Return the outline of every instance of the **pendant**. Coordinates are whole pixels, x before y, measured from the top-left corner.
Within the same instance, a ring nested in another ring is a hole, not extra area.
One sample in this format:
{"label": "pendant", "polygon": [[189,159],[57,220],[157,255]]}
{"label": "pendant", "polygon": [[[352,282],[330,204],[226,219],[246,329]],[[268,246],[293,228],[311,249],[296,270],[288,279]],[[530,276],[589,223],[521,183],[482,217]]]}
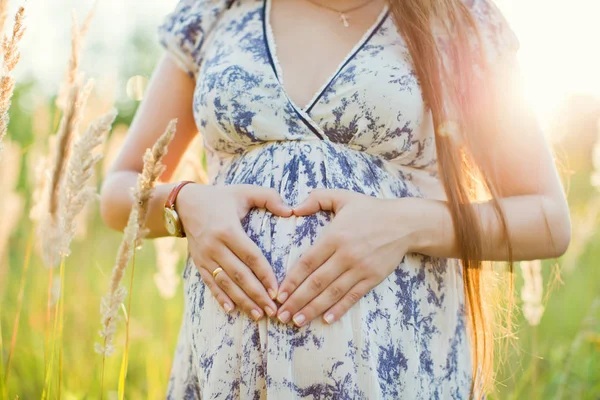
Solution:
{"label": "pendant", "polygon": [[340,13],[340,18],[343,24],[346,28],[349,27],[349,24],[347,16],[343,13]]}

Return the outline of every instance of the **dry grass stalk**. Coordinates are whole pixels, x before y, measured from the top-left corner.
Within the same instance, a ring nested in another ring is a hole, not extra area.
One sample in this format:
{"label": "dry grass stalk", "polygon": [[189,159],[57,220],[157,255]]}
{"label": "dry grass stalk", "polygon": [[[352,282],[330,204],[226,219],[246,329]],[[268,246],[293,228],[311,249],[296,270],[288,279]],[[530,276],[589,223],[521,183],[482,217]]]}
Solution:
{"label": "dry grass stalk", "polygon": [[93,87],[93,81],[89,80],[84,88],[80,91],[80,86],[77,81],[71,88],[68,106],[64,114],[56,136],[57,142],[55,146],[54,159],[50,184],[50,199],[49,208],[50,214],[56,214],[60,195],[67,165],[71,155],[72,142],[77,133],[78,127],[88,98]]}
{"label": "dry grass stalk", "polygon": [[72,88],[75,84],[78,77],[80,60],[81,46],[81,31],[78,24],[75,9],[72,12],[72,23],[71,46],[71,52],[65,78],[64,78],[58,93],[56,104],[58,108],[64,110],[68,109],[69,102]]}
{"label": "dry grass stalk", "polygon": [[[24,17],[24,8],[20,7],[16,14],[11,39],[4,35],[2,46],[2,56],[3,66],[0,81],[0,157],[2,152],[2,141],[7,133],[9,118],[9,110],[14,90],[15,82],[11,74],[20,59],[20,53],[18,47],[18,43],[22,38],[25,31],[25,27],[23,23]],[[5,20],[6,8],[7,0],[2,0],[0,7],[0,18]],[[3,28],[4,22],[0,21],[2,25],[0,28]]]}
{"label": "dry grass stalk", "polygon": [[138,224],[140,228],[136,242],[136,246],[141,245],[141,239],[146,235],[147,231],[145,224],[148,208],[148,203],[151,197],[156,182],[164,171],[165,167],[161,161],[164,156],[167,152],[167,147],[175,135],[177,119],[170,121],[165,132],[164,132],[151,149],[147,149],[144,155],[144,165],[143,170],[138,179],[137,189],[134,196],[135,202],[139,205]]}
{"label": "dry grass stalk", "polygon": [[42,215],[47,203],[44,199],[47,185],[47,169],[49,164],[46,156],[40,154],[35,162],[34,168],[33,179],[34,182],[32,195],[33,203],[30,209],[29,217],[34,223],[39,224],[42,219]]}
{"label": "dry grass stalk", "polygon": [[98,6],[98,0],[96,0],[88,14],[84,20],[81,27],[80,34],[81,38],[85,38],[88,32],[91,25],[91,21],[92,21]]}
{"label": "dry grass stalk", "polygon": [[135,249],[147,232],[145,224],[148,208],[148,201],[150,200],[155,183],[165,168],[161,161],[167,151],[168,145],[174,137],[177,122],[175,118],[169,123],[167,128],[151,149],[147,149],[144,158],[143,170],[138,177],[137,184],[133,192],[133,202],[127,225],[124,231],[124,236],[117,254],[116,264],[113,268],[108,292],[101,300],[101,309],[102,321],[100,335],[103,339],[103,343],[95,343],[95,351],[109,357],[114,351],[113,341],[116,330],[116,324],[119,317],[118,311],[126,296],[127,290],[121,284],[125,271],[134,253]]}
{"label": "dry grass stalk", "polygon": [[[10,284],[14,286],[16,282],[9,282],[6,276],[9,266],[9,239],[21,217],[24,207],[24,201],[22,196],[16,192],[16,188],[21,169],[22,150],[16,142],[7,141],[2,166],[0,166],[0,183],[2,186],[3,194],[0,198],[0,293],[5,293],[5,285]],[[20,316],[23,303],[25,282],[29,262],[30,246],[31,238],[30,238],[25,255],[19,286],[19,290],[16,302],[16,311],[12,328],[12,335],[6,361],[6,367],[5,374],[2,378],[5,382],[9,382],[12,361],[17,338]]]}
{"label": "dry grass stalk", "polygon": [[134,246],[139,231],[138,220],[138,208],[134,205],[130,214],[123,238],[117,254],[116,264],[113,268],[108,292],[101,301],[102,328],[99,335],[105,340],[103,344],[95,343],[95,350],[99,353],[109,356],[114,352],[113,338],[116,331],[116,324],[119,318],[119,308],[125,299],[127,292],[125,288],[121,284],[125,270],[133,254]]}
{"label": "dry grass stalk", "polygon": [[97,148],[103,143],[106,134],[110,129],[117,115],[116,109],[112,109],[105,115],[92,122],[86,131],[75,141],[66,174],[66,185],[62,191],[60,229],[62,233],[62,245],[60,250],[61,256],[66,256],[70,253],[69,246],[76,232],[76,219],[87,203],[97,197],[96,188],[87,185],[93,174],[96,164],[102,159],[102,155],[96,152]]}
{"label": "dry grass stalk", "polygon": [[0,181],[3,190],[3,194],[0,198],[0,266],[0,280],[5,281],[2,277],[4,273],[4,267],[9,264],[4,262],[8,247],[8,242],[10,235],[20,218],[23,211],[24,202],[22,196],[15,191],[20,172],[21,154],[21,150],[18,144],[13,142],[8,141],[6,145],[3,162],[0,168]]}
{"label": "dry grass stalk", "polygon": [[70,58],[68,80],[63,84],[69,88],[68,101],[64,104],[63,115],[57,132],[54,138],[54,146],[51,146],[50,164],[48,168],[48,175],[43,181],[47,182],[42,191],[42,194],[35,203],[42,203],[35,206],[39,223],[37,231],[45,264],[52,267],[58,265],[63,248],[64,239],[61,231],[62,221],[66,216],[59,211],[66,209],[60,206],[61,197],[64,192],[66,171],[71,155],[72,142],[77,133],[86,103],[93,87],[93,81],[89,80],[82,89],[81,84],[83,78],[78,72],[80,44],[79,29],[75,20],[72,35],[72,53]]}
{"label": "dry grass stalk", "polygon": [[63,115],[58,131],[54,138],[55,143],[51,150],[51,161],[48,166],[47,175],[42,181],[46,182],[40,200],[41,204],[36,204],[39,219],[39,223],[37,232],[42,250],[42,255],[46,266],[57,266],[60,259],[61,245],[62,241],[61,220],[66,217],[60,211],[65,209],[59,205],[65,188],[65,179],[67,166],[70,158],[72,145],[85,104],[92,86],[92,80],[84,87],[81,91],[78,82],[72,87],[69,104]]}
{"label": "dry grass stalk", "polygon": [[523,314],[530,326],[537,326],[540,322],[544,311],[544,307],[542,303],[543,293],[543,281],[541,271],[542,266],[540,260],[534,260],[532,261],[521,261],[520,265],[524,282],[521,292],[521,298],[523,302]]}
{"label": "dry grass stalk", "polygon": [[8,13],[8,0],[0,0],[0,33],[4,32],[5,25]]}
{"label": "dry grass stalk", "polygon": [[180,280],[178,275],[176,272],[176,267],[180,258],[180,254],[175,247],[177,242],[176,238],[172,237],[166,237],[164,238],[154,239],[153,243],[155,247],[158,271],[153,277],[160,294],[164,298],[173,298]]}
{"label": "dry grass stalk", "polygon": [[78,73],[79,69],[81,52],[85,37],[88,31],[97,6],[97,2],[95,2],[93,7],[88,14],[80,28],[78,24],[78,18],[75,10],[72,11],[72,23],[73,27],[71,45],[71,55],[65,77],[58,94],[56,102],[57,106],[61,109],[66,109],[69,96],[69,90],[75,83],[78,77]]}

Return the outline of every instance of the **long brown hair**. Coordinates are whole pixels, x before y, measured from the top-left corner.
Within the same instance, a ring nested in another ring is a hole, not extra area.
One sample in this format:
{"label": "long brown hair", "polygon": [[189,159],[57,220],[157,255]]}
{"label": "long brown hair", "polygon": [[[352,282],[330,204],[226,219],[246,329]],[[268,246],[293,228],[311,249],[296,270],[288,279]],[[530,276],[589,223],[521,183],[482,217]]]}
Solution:
{"label": "long brown hair", "polygon": [[[438,167],[452,216],[457,244],[459,248],[472,352],[473,368],[470,397],[479,397],[493,387],[494,375],[494,332],[496,327],[494,313],[500,309],[504,310],[507,323],[505,327],[510,331],[511,311],[513,295],[513,256],[505,217],[498,201],[498,191],[492,165],[486,165],[475,133],[499,129],[495,116],[498,111],[497,104],[485,78],[486,62],[483,46],[474,18],[464,0],[388,0],[394,20],[408,47],[421,88],[424,100],[431,112],[434,124]],[[472,202],[481,199],[481,190],[491,202],[504,229],[508,258],[508,285],[507,306],[494,309],[486,301],[487,279],[483,279],[484,266],[482,254],[483,244],[482,227]],[[443,35],[439,35],[433,26],[441,27]],[[455,134],[448,134],[449,127],[456,130]],[[473,45],[473,36],[479,45]],[[452,120],[456,125],[448,125]]]}

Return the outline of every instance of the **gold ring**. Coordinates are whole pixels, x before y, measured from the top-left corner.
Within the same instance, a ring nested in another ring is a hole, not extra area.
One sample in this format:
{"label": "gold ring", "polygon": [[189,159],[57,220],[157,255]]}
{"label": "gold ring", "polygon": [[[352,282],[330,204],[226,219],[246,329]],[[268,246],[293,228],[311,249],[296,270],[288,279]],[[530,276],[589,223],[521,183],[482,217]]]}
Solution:
{"label": "gold ring", "polygon": [[219,267],[217,268],[212,272],[213,278],[216,278],[216,275],[222,271],[223,271],[223,268]]}

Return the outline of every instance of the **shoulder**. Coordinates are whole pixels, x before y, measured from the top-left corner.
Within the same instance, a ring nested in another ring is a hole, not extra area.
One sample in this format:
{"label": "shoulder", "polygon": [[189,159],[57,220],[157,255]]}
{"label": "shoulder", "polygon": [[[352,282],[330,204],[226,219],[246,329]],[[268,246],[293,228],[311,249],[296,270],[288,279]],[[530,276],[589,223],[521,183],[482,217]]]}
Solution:
{"label": "shoulder", "polygon": [[190,76],[194,77],[200,61],[202,47],[206,36],[220,17],[232,4],[234,0],[179,0],[173,9],[163,19],[157,29],[159,43],[173,56],[175,60]]}
{"label": "shoulder", "polygon": [[215,19],[226,9],[230,7],[234,0],[179,0],[172,11],[166,15],[160,27],[161,30],[170,31],[197,29],[203,29],[204,21],[208,22]]}
{"label": "shoulder", "polygon": [[497,57],[501,57],[509,53],[516,53],[520,45],[518,38],[504,15],[493,0],[461,0],[469,12],[476,27],[487,57],[493,59]]}

